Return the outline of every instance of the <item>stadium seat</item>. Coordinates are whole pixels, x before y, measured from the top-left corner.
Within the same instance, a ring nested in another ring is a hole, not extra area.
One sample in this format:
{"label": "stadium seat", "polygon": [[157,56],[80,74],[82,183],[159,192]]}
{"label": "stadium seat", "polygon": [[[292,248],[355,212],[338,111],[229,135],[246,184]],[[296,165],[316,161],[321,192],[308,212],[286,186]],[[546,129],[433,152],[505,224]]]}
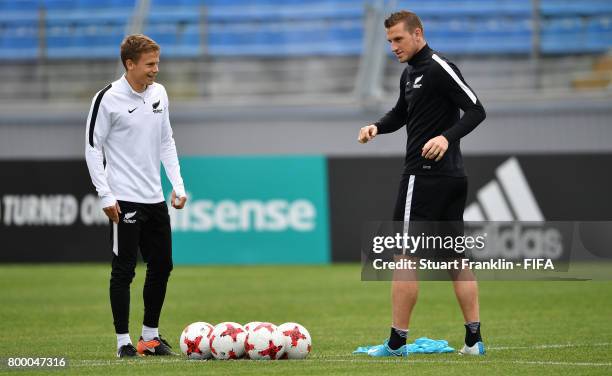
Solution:
{"label": "stadium seat", "polygon": [[612,13],[612,2],[608,0],[584,0],[580,1],[566,0],[541,0],[540,5],[541,14],[546,17],[571,16],[581,15],[582,16],[596,16],[602,14],[608,13],[608,14]]}
{"label": "stadium seat", "polygon": [[200,40],[200,33],[199,24],[180,24],[167,23],[163,24],[156,24],[150,25],[145,29],[145,33],[155,40],[161,46],[163,55],[167,57],[190,57],[200,55],[202,50]]}
{"label": "stadium seat", "polygon": [[398,8],[411,10],[423,18],[430,17],[461,17],[480,16],[480,17],[505,15],[506,16],[529,16],[531,13],[531,0],[480,0],[460,1],[446,0],[429,0],[425,2],[403,1],[400,2]]}
{"label": "stadium seat", "polygon": [[430,23],[425,19],[426,28],[426,37],[431,46],[443,53],[454,54],[523,54],[530,52],[531,47],[531,30],[528,18],[508,18],[474,19],[456,18],[445,20],[439,20]]}
{"label": "stadium seat", "polygon": [[592,52],[604,52],[612,48],[612,16],[607,17],[600,17],[591,19],[586,26],[586,32],[585,43],[588,50]]}
{"label": "stadium seat", "polygon": [[38,56],[39,41],[38,24],[37,19],[27,18],[17,18],[12,20],[6,20],[0,21],[0,58],[9,60],[35,58]]}
{"label": "stadium seat", "polygon": [[[242,55],[246,56],[323,55],[356,55],[361,53],[363,41],[365,8],[361,1],[341,0],[315,0],[308,3],[298,0],[152,0],[144,30],[162,45],[166,56],[181,57],[200,56],[204,42],[206,51],[213,56]],[[49,58],[98,56],[115,59],[117,44],[123,36],[135,5],[135,0],[0,0],[0,36],[4,52],[0,52],[0,58],[5,59],[11,56],[38,56],[38,41],[39,6],[47,10],[47,41]],[[528,54],[531,50],[531,0],[429,0],[425,2],[400,1],[398,7],[410,9],[418,13],[424,21],[426,36],[432,47],[449,54]],[[612,0],[587,0],[580,2],[565,0],[541,0],[542,23],[541,32],[541,51],[552,54],[598,52],[604,51],[612,46],[610,27],[612,15]],[[208,38],[204,41],[200,40],[203,30]],[[86,48],[91,49],[91,54],[84,53]]]}
{"label": "stadium seat", "polygon": [[577,17],[568,17],[564,18],[557,18],[546,20],[542,23],[541,42],[541,49],[543,53],[557,54],[576,53],[585,52],[584,33],[584,26],[581,18]]}
{"label": "stadium seat", "polygon": [[40,1],[36,0],[5,0],[0,2],[0,12],[17,12],[37,10],[41,5]]}
{"label": "stadium seat", "polygon": [[77,3],[76,0],[44,0],[43,2],[43,6],[48,10],[52,11],[59,10],[66,10],[73,9],[77,7]]}

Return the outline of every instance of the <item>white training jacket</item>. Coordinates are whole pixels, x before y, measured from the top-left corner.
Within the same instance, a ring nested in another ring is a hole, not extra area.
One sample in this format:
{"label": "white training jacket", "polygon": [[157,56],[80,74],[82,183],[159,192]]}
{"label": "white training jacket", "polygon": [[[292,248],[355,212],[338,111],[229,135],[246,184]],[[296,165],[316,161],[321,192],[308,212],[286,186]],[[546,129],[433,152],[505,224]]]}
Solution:
{"label": "white training jacket", "polygon": [[94,96],[87,120],[85,156],[91,178],[101,200],[102,207],[112,206],[118,200],[140,203],[156,203],[165,201],[161,185],[160,162],[162,163],[175,192],[180,197],[185,196],[184,184],[181,176],[177,153],[169,118],[169,101],[165,88],[157,83],[150,84],[142,94],[133,90],[123,75],[120,79],[108,85]]}

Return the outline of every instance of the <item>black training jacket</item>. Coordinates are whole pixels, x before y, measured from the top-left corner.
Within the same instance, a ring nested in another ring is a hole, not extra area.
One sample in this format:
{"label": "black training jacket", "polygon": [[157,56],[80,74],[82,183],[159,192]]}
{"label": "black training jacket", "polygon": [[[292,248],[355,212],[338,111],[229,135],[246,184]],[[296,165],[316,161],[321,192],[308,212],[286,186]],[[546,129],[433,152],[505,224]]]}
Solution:
{"label": "black training jacket", "polygon": [[[400,78],[400,94],[396,105],[376,123],[379,134],[391,133],[406,125],[407,140],[404,175],[428,175],[465,176],[459,141],[487,117],[484,108],[472,90],[466,83],[457,67],[447,59],[425,45],[408,63]],[[449,142],[449,147],[443,158],[438,162],[421,157],[422,149],[427,141],[439,135],[445,136]],[[460,109],[464,111],[464,115],[460,118]]]}

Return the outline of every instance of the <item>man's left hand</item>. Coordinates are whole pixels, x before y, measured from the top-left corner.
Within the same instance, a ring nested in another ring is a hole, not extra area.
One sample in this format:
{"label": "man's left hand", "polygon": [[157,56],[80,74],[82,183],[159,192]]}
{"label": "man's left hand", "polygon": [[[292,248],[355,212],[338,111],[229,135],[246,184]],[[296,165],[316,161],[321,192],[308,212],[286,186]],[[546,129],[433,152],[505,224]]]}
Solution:
{"label": "man's left hand", "polygon": [[182,209],[185,205],[187,198],[186,196],[180,197],[177,196],[174,190],[173,189],[171,196],[171,204],[173,208],[178,209]]}
{"label": "man's left hand", "polygon": [[422,149],[422,157],[429,159],[435,159],[436,162],[441,160],[448,148],[448,140],[444,136],[440,135],[431,139],[426,143]]}

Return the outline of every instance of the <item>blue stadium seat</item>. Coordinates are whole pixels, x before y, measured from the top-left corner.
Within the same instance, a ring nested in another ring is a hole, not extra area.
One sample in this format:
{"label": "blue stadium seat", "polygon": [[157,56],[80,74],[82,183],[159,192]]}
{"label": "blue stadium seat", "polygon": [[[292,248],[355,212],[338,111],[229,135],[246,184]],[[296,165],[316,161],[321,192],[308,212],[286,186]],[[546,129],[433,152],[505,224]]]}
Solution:
{"label": "blue stadium seat", "polygon": [[313,55],[335,55],[358,54],[361,50],[363,34],[361,22],[347,21],[328,23],[323,21],[313,22],[281,22],[260,24],[254,23],[248,23],[240,25],[222,24],[210,28],[208,44],[211,54],[228,55],[238,55],[243,54],[263,56],[277,56],[290,55],[294,56]]}
{"label": "blue stadium seat", "polygon": [[[348,0],[315,0],[308,2],[296,0],[152,0],[144,31],[161,44],[166,57],[193,57],[201,55],[203,42],[207,51],[214,56],[242,55],[249,56],[356,55],[361,53],[363,41],[364,2]],[[0,58],[25,57],[36,57],[38,53],[38,10],[41,5],[47,9],[47,43],[49,56],[58,58],[75,57],[97,57],[116,58],[117,49],[133,11],[135,0],[0,0]],[[429,0],[424,2],[400,1],[398,7],[410,9],[418,13],[424,21],[426,36],[432,47],[444,53],[455,54],[529,54],[531,49],[531,0]],[[541,0],[542,21],[541,38],[541,49],[543,53],[557,54],[595,52],[604,51],[612,46],[612,34],[610,27],[612,16],[612,0]],[[207,17],[205,24],[207,40],[202,41],[200,26],[203,17]]]}
{"label": "blue stadium seat", "polygon": [[47,30],[47,44],[48,48],[47,53],[50,58],[84,58],[101,57],[112,58],[116,57],[118,51],[118,47],[123,37],[125,30],[125,22],[118,20],[111,22],[107,21],[109,20],[98,22],[75,18],[71,16],[66,18],[50,18]]}
{"label": "blue stadium seat", "polygon": [[73,9],[77,7],[77,1],[75,0],[45,0],[43,1],[44,7],[48,10],[54,11],[57,10],[68,10]]}
{"label": "blue stadium seat", "polygon": [[541,52],[551,54],[562,54],[586,52],[584,40],[584,25],[582,19],[578,17],[567,17],[565,18],[556,18],[545,20],[542,25],[541,36]]}
{"label": "blue stadium seat", "polygon": [[136,4],[136,0],[106,0],[108,1],[108,5],[109,7],[118,8],[125,8],[130,9],[130,10],[134,8]]}
{"label": "blue stadium seat", "polygon": [[108,0],[76,0],[76,3],[75,8],[82,9],[97,9],[104,8],[108,6]]}
{"label": "blue stadium seat", "polygon": [[0,12],[12,12],[31,11],[36,10],[42,5],[41,1],[37,0],[4,0],[0,2]]}
{"label": "blue stadium seat", "polygon": [[430,0],[421,2],[411,1],[399,1],[398,9],[408,9],[418,14],[421,18],[432,17],[449,17],[490,16],[497,16],[501,15],[510,16],[529,16],[531,13],[531,0],[470,0],[466,1],[440,0]]}
{"label": "blue stadium seat", "polygon": [[529,20],[521,18],[510,18],[470,19],[460,18],[443,21],[439,20],[431,23],[432,27],[428,28],[428,23],[424,20],[426,27],[426,38],[433,48],[443,53],[454,54],[524,54],[529,52],[531,48],[531,29]]}
{"label": "blue stadium seat", "polygon": [[153,39],[159,44],[163,47],[168,46],[172,46],[177,44],[177,35],[178,37],[177,25],[169,23],[167,24],[161,24],[149,25],[146,29],[145,27],[144,33]]}
{"label": "blue stadium seat", "polygon": [[205,6],[205,1],[199,0],[151,0],[151,9],[158,7],[198,7]]}
{"label": "blue stadium seat", "polygon": [[73,44],[74,40],[74,35],[75,33],[70,26],[66,25],[54,25],[47,28],[46,35],[47,39],[46,41],[48,49],[53,50],[69,47]]}
{"label": "blue stadium seat", "polygon": [[612,48],[612,14],[611,16],[594,18],[589,21],[586,27],[587,28],[585,40],[586,48],[592,52],[604,52]]}
{"label": "blue stadium seat", "polygon": [[191,57],[201,55],[200,34],[199,24],[195,23],[191,24],[162,23],[158,24],[149,24],[145,30],[145,33],[155,40],[162,47],[162,54],[166,57]]}
{"label": "blue stadium seat", "polygon": [[[274,22],[280,19],[291,20],[299,20],[310,19],[315,20],[324,19],[336,19],[361,18],[364,13],[363,6],[359,3],[352,5],[338,6],[324,2],[318,2],[292,6],[281,7],[276,5],[250,5],[242,7],[230,6],[210,6],[207,10],[207,17],[210,22],[227,22],[250,21],[267,21]],[[237,14],[241,15],[237,19]]]}
{"label": "blue stadium seat", "polygon": [[578,15],[589,16],[596,16],[600,14],[612,13],[612,2],[608,0],[583,0],[579,1],[569,0],[541,0],[540,5],[540,10],[543,16],[547,17],[560,16],[574,16]]}
{"label": "blue stadium seat", "polygon": [[9,60],[18,59],[30,59],[38,57],[39,44],[38,19],[25,17],[5,20],[0,21],[0,58]]}
{"label": "blue stadium seat", "polygon": [[190,7],[156,7],[150,9],[148,20],[151,23],[196,23],[200,22],[202,16],[199,12],[198,8]]}

